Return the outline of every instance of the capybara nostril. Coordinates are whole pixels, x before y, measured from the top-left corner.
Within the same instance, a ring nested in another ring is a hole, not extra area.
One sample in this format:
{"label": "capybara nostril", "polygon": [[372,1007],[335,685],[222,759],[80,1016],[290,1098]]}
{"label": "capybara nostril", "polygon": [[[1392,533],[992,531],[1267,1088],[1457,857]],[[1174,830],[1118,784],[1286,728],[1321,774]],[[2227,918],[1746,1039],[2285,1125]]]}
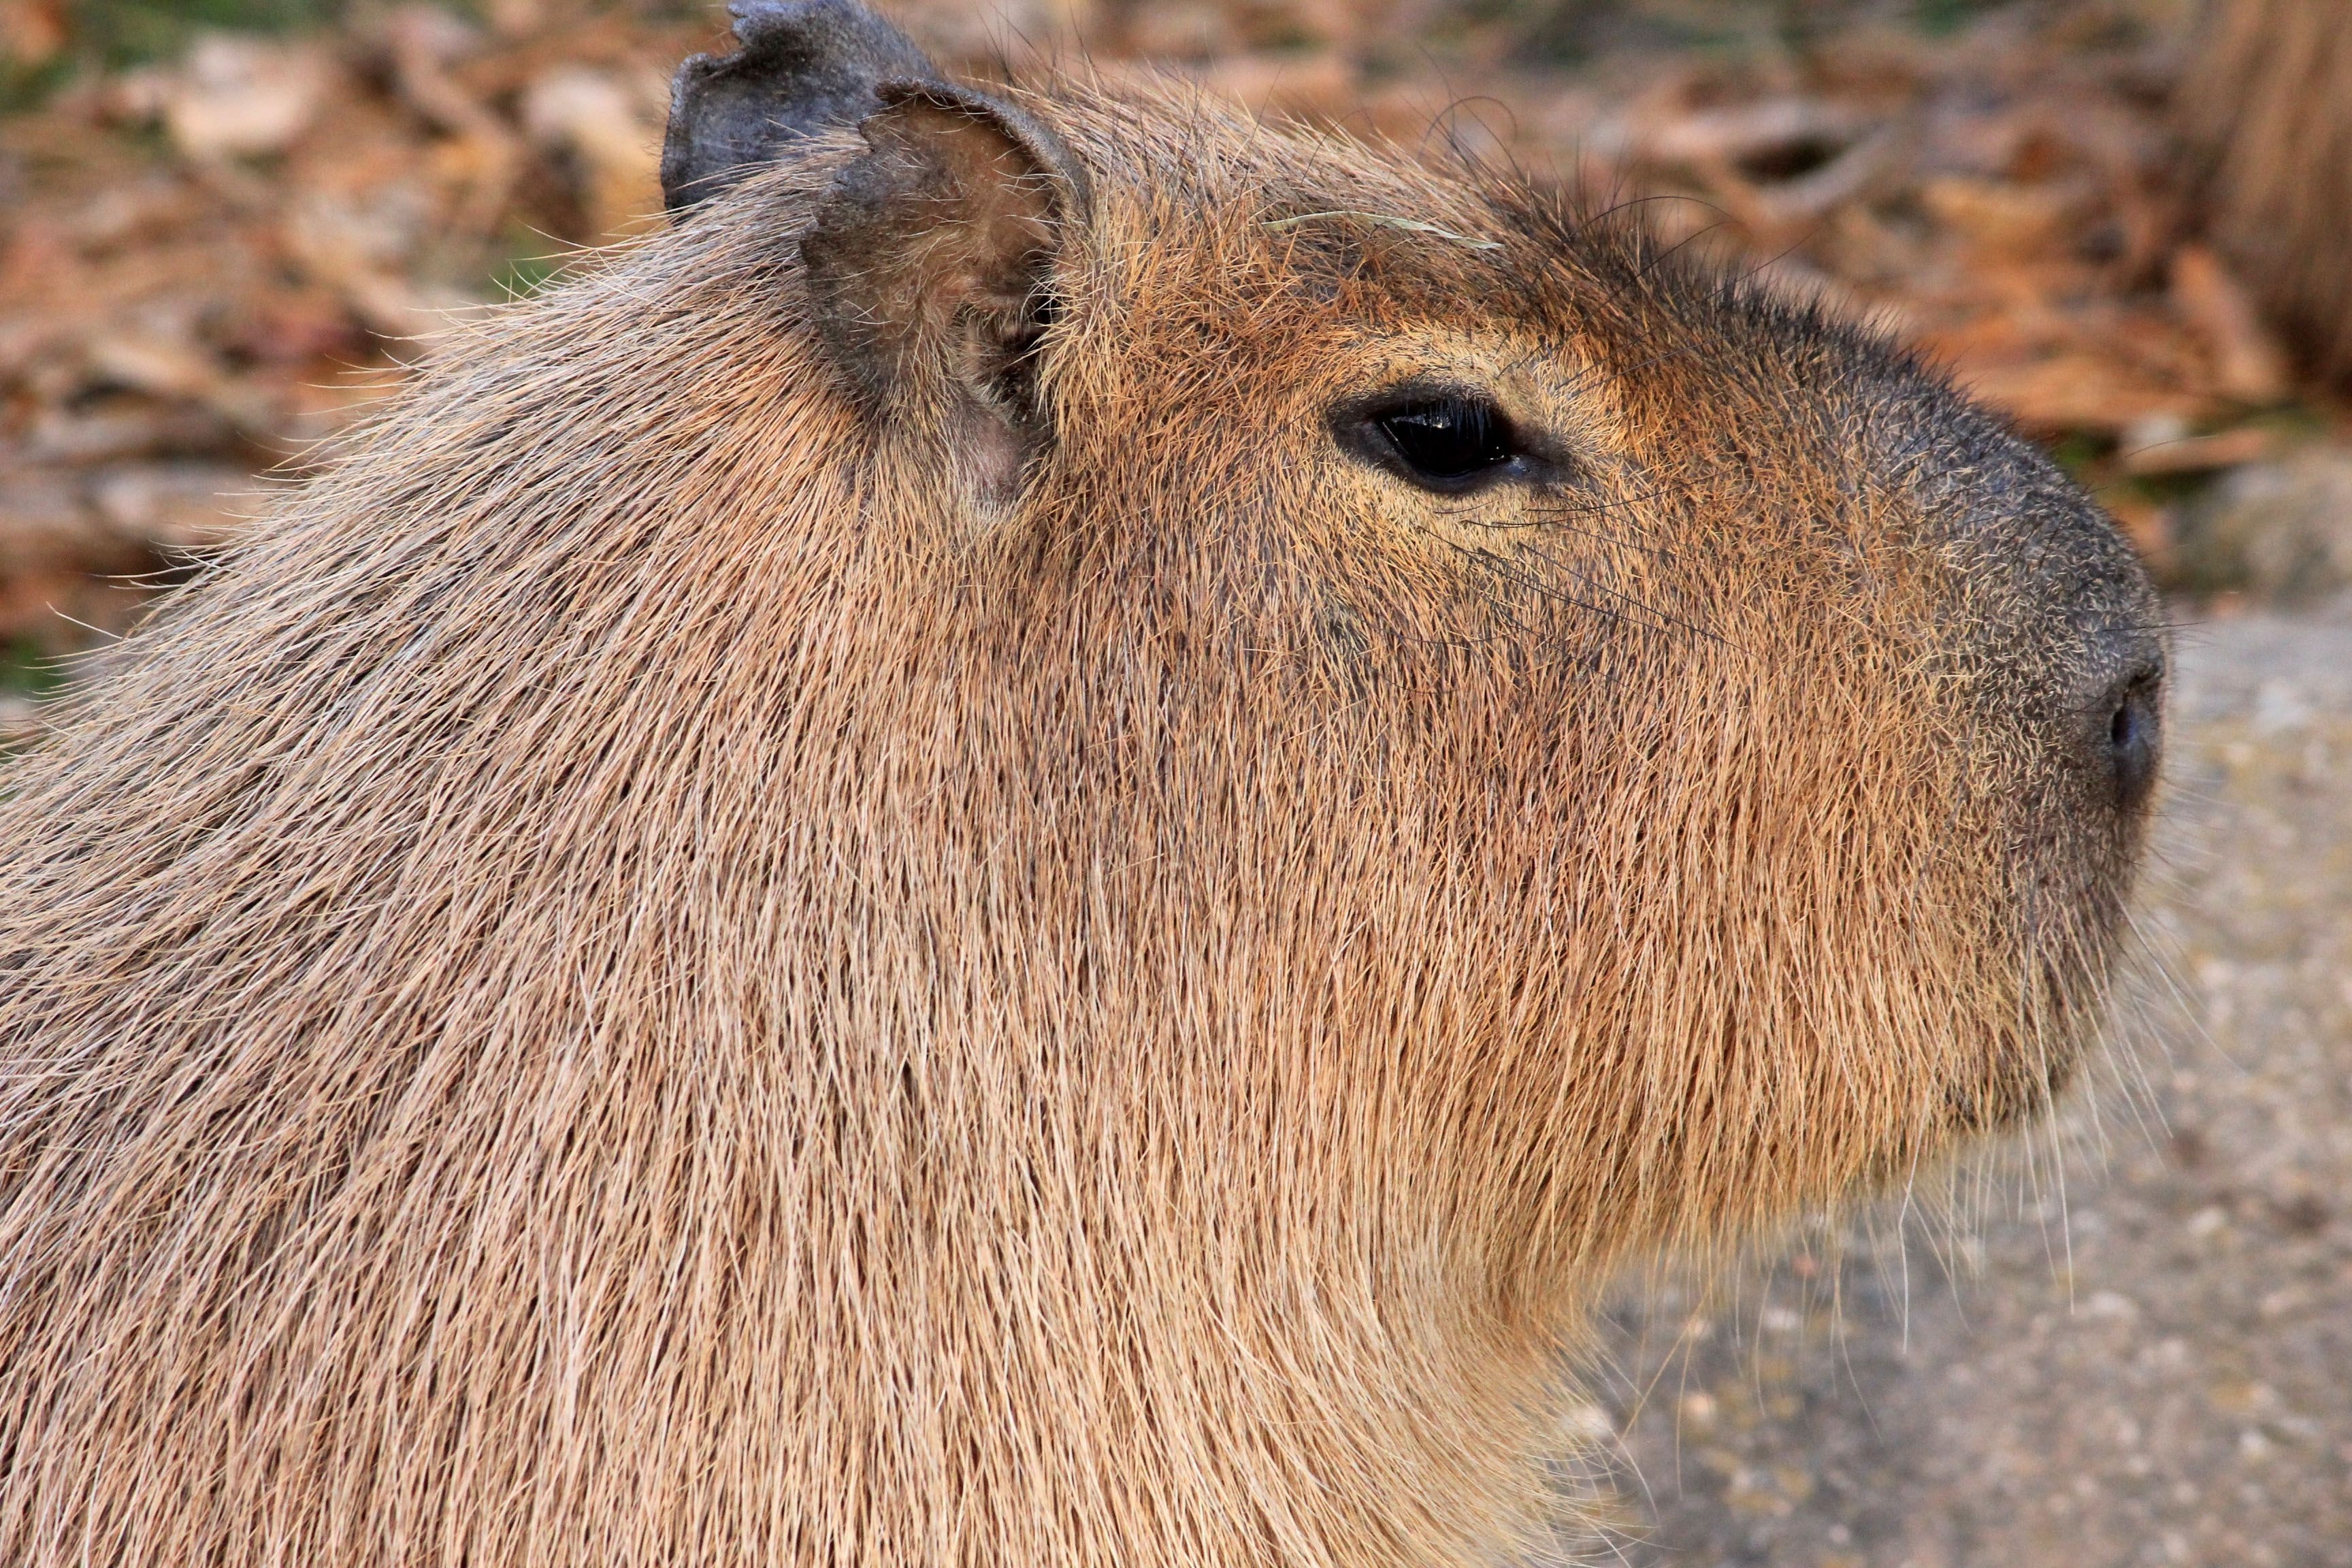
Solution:
{"label": "capybara nostril", "polygon": [[2151,661],[2144,663],[2123,680],[2104,705],[2104,759],[2117,805],[2127,811],[2137,809],[2147,800],[2157,778],[2161,753],[2161,667]]}

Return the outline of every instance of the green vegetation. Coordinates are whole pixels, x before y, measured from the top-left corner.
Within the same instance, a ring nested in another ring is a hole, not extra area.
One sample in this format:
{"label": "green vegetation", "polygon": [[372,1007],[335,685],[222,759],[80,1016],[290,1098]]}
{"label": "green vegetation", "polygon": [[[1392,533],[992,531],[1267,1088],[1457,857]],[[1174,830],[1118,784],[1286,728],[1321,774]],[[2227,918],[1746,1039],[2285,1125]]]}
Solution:
{"label": "green vegetation", "polygon": [[2116,443],[2111,436],[2074,430],[2048,445],[2050,456],[2080,481],[2095,478],[2099,465],[2114,452]]}
{"label": "green vegetation", "polygon": [[[68,0],[66,14],[73,42],[66,52],[116,67],[176,57],[197,33],[212,29],[259,32],[285,32],[335,26],[385,8],[381,0]],[[588,0],[590,9],[620,8],[644,16],[675,16],[719,7],[707,0]],[[433,0],[446,9],[478,19],[483,10],[481,0]]]}
{"label": "green vegetation", "polygon": [[50,693],[62,684],[67,675],[59,661],[25,641],[0,641],[0,693],[38,697]]}
{"label": "green vegetation", "polygon": [[0,58],[0,113],[11,113],[37,106],[71,74],[73,62],[68,57],[61,55],[37,66],[27,66],[15,59]]}
{"label": "green vegetation", "polygon": [[537,232],[520,232],[510,236],[509,254],[493,268],[490,276],[490,299],[501,301],[517,301],[537,292],[560,273],[562,257],[550,254],[551,247],[558,243]]}
{"label": "green vegetation", "polygon": [[352,8],[351,0],[69,0],[64,8],[65,47],[36,61],[12,58],[0,47],[0,114],[34,109],[81,69],[91,65],[116,68],[178,57],[198,33],[210,29],[280,32],[335,24]]}
{"label": "green vegetation", "polygon": [[1993,0],[1915,0],[1914,23],[1920,30],[1932,36],[1943,36],[1955,32],[1992,7]]}
{"label": "green vegetation", "polygon": [[193,35],[209,28],[278,32],[325,25],[337,21],[349,7],[348,0],[79,0],[68,8],[73,35],[82,50],[115,66],[172,57],[183,50]]}

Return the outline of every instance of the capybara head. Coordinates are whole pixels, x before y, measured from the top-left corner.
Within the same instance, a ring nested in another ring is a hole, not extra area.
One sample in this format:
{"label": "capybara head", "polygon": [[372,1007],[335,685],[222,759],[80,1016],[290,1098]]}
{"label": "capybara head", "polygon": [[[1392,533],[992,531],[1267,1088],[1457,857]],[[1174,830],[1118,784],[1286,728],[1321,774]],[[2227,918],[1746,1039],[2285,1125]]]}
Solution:
{"label": "capybara head", "polygon": [[0,827],[0,1557],[13,1563],[1417,1563],[1492,1562],[1550,1529],[1549,1399],[1580,1309],[1629,1249],[1699,1245],[1885,1179],[2047,1099],[2095,1027],[2155,774],[2164,649],[2147,583],[2109,525],[2047,463],[1886,343],[1685,262],[1527,182],[1267,129],[1171,91],[961,87],[846,0],[742,5],[740,53],[684,68],[665,164],[668,232],[448,348],[417,391],[163,615],[9,781]]}

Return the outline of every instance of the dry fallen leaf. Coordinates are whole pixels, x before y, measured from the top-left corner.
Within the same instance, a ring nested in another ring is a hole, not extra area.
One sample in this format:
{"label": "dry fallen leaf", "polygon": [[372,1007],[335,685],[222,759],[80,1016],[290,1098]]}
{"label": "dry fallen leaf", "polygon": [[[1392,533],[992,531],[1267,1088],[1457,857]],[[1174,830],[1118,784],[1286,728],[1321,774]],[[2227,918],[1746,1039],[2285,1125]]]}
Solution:
{"label": "dry fallen leaf", "polygon": [[2200,436],[2186,436],[2136,444],[2128,431],[2120,458],[2124,472],[2139,477],[2203,473],[2232,468],[2266,458],[2277,447],[2278,440],[2269,430],[2250,426]]}
{"label": "dry fallen leaf", "polygon": [[56,58],[69,39],[70,30],[64,0],[0,0],[0,63],[12,63],[23,68],[39,68]]}
{"label": "dry fallen leaf", "polygon": [[619,80],[611,73],[583,67],[559,67],[541,74],[526,89],[521,103],[522,122],[535,142],[568,155],[579,170],[582,206],[596,237],[610,238],[648,227],[663,211],[659,165],[665,105],[656,91]]}
{"label": "dry fallen leaf", "polygon": [[312,125],[331,81],[331,68],[322,51],[312,46],[279,43],[230,35],[212,35],[200,39],[181,68],[153,74],[145,95],[182,155],[199,162],[282,153]]}
{"label": "dry fallen leaf", "polygon": [[260,502],[262,487],[242,468],[206,460],[128,465],[100,471],[92,480],[89,495],[99,515],[125,539],[141,545],[173,550],[200,550],[216,547],[233,538],[242,521]]}
{"label": "dry fallen leaf", "polygon": [[1972,393],[2000,407],[2030,430],[2046,434],[2085,431],[2117,437],[2135,424],[2153,416],[2192,417],[2202,406],[2197,398],[2112,359],[2084,349],[2021,363],[1960,363],[1958,378]]}
{"label": "dry fallen leaf", "polygon": [[2277,402],[2290,391],[2292,381],[2285,353],[2262,321],[2251,297],[2210,247],[2190,243],[2175,251],[2171,269],[2171,299],[2181,316],[2210,349],[2214,362],[2216,388],[2225,396],[2257,405]]}

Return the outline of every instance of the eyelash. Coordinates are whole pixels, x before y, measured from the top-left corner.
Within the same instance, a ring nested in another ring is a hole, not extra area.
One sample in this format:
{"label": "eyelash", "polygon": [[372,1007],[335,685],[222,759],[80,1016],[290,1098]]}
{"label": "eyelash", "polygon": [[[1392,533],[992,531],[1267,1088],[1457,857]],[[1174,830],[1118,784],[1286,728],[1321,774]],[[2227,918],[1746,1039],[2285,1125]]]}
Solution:
{"label": "eyelash", "polygon": [[1498,483],[1543,478],[1551,468],[1493,401],[1468,391],[1407,389],[1334,414],[1333,432],[1352,454],[1435,494],[1459,495]]}

